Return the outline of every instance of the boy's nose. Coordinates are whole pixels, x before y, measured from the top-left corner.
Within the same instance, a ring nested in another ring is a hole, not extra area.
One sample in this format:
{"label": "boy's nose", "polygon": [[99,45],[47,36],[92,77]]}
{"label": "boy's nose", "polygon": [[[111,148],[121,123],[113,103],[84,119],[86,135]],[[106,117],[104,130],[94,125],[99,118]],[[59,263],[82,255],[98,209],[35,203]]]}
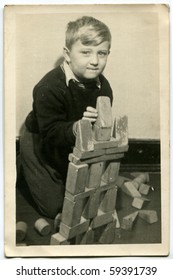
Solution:
{"label": "boy's nose", "polygon": [[98,65],[98,56],[95,54],[94,53],[91,57],[90,62],[90,64],[94,65]]}

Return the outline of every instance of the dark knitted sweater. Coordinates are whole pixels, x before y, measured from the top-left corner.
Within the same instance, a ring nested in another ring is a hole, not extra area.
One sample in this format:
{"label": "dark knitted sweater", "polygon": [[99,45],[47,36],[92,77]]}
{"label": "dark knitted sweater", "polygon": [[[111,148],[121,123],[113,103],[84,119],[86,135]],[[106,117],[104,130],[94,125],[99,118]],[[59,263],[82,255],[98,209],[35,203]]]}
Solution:
{"label": "dark knitted sweater", "polygon": [[74,122],[82,118],[84,112],[87,106],[96,107],[96,101],[98,96],[109,96],[112,104],[112,90],[106,78],[102,75],[99,77],[101,85],[100,90],[95,83],[87,85],[85,89],[80,87],[71,79],[68,87],[66,83],[65,75],[60,66],[47,73],[35,87],[33,91],[33,109],[27,117],[25,123],[29,131],[40,135],[40,142],[35,148],[36,154],[43,156],[45,162],[56,169],[65,179],[68,165],[68,155],[71,151],[75,143],[75,137],[73,133],[73,126]]}

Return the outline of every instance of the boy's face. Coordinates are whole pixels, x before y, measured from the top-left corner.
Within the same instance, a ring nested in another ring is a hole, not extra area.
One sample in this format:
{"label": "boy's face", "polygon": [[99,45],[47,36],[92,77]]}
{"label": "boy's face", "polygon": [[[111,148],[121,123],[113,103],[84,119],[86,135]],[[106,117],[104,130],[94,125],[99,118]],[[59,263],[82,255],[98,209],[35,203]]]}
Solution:
{"label": "boy's face", "polygon": [[66,49],[66,53],[65,57],[71,69],[77,78],[81,81],[83,81],[95,79],[102,73],[106,65],[107,60],[109,52],[110,45],[108,41],[105,41],[100,44],[96,46],[91,45],[87,46],[82,44],[80,40],[77,40],[72,46],[71,50]]}

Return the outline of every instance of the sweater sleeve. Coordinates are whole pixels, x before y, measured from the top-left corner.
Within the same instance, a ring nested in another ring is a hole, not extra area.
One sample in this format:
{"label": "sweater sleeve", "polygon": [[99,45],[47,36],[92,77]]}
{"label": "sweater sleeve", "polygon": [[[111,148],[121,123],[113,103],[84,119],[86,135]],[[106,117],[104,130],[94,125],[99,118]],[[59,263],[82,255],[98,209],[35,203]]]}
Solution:
{"label": "sweater sleeve", "polygon": [[73,146],[75,142],[75,137],[73,131],[73,127],[74,121],[67,121],[67,108],[64,96],[61,91],[57,92],[52,91],[47,85],[39,87],[34,90],[34,104],[39,130],[45,144],[49,144],[55,147]]}

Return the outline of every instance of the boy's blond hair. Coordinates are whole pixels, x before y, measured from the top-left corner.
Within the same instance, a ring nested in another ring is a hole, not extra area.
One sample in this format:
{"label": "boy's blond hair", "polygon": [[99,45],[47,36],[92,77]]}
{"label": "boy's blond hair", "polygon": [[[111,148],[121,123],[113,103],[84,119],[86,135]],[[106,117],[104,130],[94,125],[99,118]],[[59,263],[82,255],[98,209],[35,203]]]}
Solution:
{"label": "boy's blond hair", "polygon": [[71,22],[68,23],[66,33],[66,47],[70,50],[73,44],[78,40],[80,40],[82,44],[87,45],[92,45],[96,46],[105,41],[109,42],[111,47],[111,34],[109,28],[102,22],[92,17],[87,16],[83,16],[75,21]]}

